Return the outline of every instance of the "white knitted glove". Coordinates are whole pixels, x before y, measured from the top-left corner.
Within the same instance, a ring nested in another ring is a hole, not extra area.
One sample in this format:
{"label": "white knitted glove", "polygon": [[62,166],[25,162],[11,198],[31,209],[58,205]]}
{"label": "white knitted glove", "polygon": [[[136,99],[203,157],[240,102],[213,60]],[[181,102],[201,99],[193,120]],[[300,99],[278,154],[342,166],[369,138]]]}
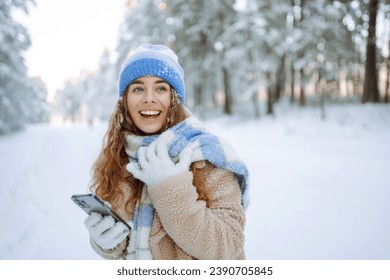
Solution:
{"label": "white knitted glove", "polygon": [[99,213],[93,211],[85,220],[85,225],[89,231],[90,237],[93,240],[103,249],[110,249],[114,248],[121,242],[126,238],[129,233],[129,229],[121,222],[116,222],[112,216],[103,216]]}
{"label": "white knitted glove", "polygon": [[168,153],[168,144],[171,136],[167,134],[163,134],[156,140],[147,147],[141,147],[138,151],[138,163],[131,161],[126,167],[129,172],[133,174],[134,177],[144,182],[149,187],[151,187],[163,180],[180,173],[188,170],[191,163],[191,159],[192,151],[191,147],[185,148],[180,154],[177,162],[172,161]]}

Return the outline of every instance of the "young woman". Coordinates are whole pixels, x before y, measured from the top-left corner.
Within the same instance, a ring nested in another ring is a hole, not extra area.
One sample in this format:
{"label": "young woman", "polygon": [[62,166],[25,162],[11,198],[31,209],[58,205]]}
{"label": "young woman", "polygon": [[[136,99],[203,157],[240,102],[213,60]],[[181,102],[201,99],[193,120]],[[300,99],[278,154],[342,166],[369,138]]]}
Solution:
{"label": "young woman", "polygon": [[141,44],[123,64],[119,77],[119,99],[118,104],[110,120],[103,149],[93,168],[93,176],[91,190],[108,203],[132,228],[131,233],[123,223],[113,221],[112,217],[94,212],[84,221],[89,232],[93,249],[104,258],[109,259],[245,259],[244,246],[245,207],[247,202],[247,169],[227,143],[206,131],[184,106],[185,97],[184,74],[174,51],[163,45]]}

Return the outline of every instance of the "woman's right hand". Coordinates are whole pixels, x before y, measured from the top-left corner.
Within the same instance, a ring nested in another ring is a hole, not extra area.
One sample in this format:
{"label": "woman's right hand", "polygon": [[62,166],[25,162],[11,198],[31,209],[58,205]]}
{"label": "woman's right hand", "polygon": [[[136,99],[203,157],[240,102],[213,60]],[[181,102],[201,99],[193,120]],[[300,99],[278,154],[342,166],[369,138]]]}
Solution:
{"label": "woman's right hand", "polygon": [[106,249],[112,249],[116,247],[120,243],[128,236],[130,232],[128,228],[124,224],[120,222],[115,222],[114,218],[108,215],[103,217],[100,213],[92,212],[85,220],[84,224],[87,228],[89,232],[90,238],[98,244],[101,248]]}

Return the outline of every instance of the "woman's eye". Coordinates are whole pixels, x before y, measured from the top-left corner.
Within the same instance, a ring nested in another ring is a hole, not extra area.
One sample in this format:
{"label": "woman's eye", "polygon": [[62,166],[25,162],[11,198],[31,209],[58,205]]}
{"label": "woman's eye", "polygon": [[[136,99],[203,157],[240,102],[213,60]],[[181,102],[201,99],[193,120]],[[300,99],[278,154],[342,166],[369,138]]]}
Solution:
{"label": "woman's eye", "polygon": [[157,92],[167,92],[168,90],[168,88],[164,86],[159,87],[157,88]]}
{"label": "woman's eye", "polygon": [[143,88],[141,87],[135,87],[130,91],[137,93],[135,92],[139,92],[143,91]]}

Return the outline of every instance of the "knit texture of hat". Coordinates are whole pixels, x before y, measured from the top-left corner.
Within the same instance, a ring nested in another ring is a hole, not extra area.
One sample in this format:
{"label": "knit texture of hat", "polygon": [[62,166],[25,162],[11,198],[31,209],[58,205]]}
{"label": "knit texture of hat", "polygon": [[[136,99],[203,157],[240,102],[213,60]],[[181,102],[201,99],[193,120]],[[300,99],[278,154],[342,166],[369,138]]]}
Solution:
{"label": "knit texture of hat", "polygon": [[128,86],[135,80],[144,76],[154,76],[162,78],[176,90],[183,104],[185,101],[185,95],[184,72],[182,68],[179,64],[177,55],[169,48],[163,45],[141,44],[127,60],[123,64],[119,77],[119,96],[123,96]]}

